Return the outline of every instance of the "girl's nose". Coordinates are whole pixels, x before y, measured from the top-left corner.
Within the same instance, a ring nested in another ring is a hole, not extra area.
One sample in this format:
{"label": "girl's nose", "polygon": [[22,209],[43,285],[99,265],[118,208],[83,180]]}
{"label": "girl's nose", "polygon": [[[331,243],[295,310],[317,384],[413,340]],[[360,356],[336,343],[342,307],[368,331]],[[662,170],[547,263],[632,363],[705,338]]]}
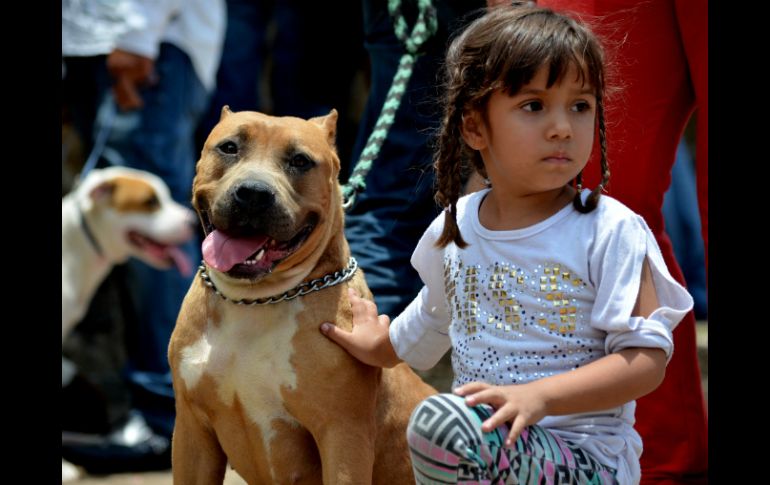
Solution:
{"label": "girl's nose", "polygon": [[554,113],[550,124],[548,128],[548,133],[547,135],[549,139],[567,139],[571,138],[572,132],[572,127],[568,115],[565,113]]}

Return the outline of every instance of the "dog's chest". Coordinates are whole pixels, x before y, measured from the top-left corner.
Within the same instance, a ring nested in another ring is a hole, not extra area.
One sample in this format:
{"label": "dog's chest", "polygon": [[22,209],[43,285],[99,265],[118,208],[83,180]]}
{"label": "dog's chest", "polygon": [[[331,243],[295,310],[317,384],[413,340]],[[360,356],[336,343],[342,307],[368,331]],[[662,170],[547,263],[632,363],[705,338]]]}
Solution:
{"label": "dog's chest", "polygon": [[222,306],[221,321],[217,326],[209,320],[206,330],[198,340],[181,351],[180,374],[188,390],[194,395],[196,385],[204,373],[212,377],[216,384],[215,398],[226,406],[231,406],[237,397],[251,421],[261,429],[264,440],[268,443],[273,435],[271,423],[275,418],[292,423],[296,421],[285,411],[280,392],[281,388],[296,389],[297,377],[290,360],[293,353],[292,339],[298,328],[297,316],[304,306],[298,299],[291,302],[278,305],[268,305],[257,308],[236,306],[228,303]]}

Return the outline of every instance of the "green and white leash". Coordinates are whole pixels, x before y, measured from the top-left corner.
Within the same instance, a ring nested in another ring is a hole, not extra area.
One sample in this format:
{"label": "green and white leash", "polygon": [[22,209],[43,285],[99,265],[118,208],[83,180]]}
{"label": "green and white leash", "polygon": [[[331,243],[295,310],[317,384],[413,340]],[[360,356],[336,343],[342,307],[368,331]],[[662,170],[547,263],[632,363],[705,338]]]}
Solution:
{"label": "green and white leash", "polygon": [[413,71],[414,64],[420,54],[419,49],[437,30],[437,18],[436,11],[430,0],[417,0],[418,6],[418,16],[413,29],[409,32],[407,23],[401,11],[401,0],[388,0],[388,12],[394,20],[395,34],[404,46],[406,51],[402,56],[394,78],[375,126],[347,183],[342,189],[343,193],[343,207],[346,211],[354,204],[357,193],[361,192],[366,188],[365,179],[387,136]]}

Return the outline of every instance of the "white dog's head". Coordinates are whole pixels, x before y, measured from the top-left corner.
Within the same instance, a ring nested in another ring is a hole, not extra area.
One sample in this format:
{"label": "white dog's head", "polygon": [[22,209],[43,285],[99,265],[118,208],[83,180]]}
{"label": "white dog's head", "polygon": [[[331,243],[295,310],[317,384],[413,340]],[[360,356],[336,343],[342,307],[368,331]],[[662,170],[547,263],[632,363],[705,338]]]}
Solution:
{"label": "white dog's head", "polygon": [[176,266],[182,274],[189,275],[192,271],[192,263],[177,246],[189,240],[194,234],[196,219],[194,212],[172,200],[168,187],[159,177],[147,172],[121,167],[92,170],[72,194],[103,255],[114,263],[120,263],[133,256],[158,269],[165,269]]}

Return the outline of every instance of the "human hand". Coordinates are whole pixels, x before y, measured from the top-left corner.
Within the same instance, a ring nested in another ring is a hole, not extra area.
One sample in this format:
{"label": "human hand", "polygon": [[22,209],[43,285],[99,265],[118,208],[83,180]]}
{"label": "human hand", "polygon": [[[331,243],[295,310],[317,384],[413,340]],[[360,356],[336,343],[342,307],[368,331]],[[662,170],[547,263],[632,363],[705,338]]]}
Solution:
{"label": "human hand", "polygon": [[475,406],[482,403],[491,405],[496,411],[493,415],[482,424],[482,431],[489,432],[511,420],[511,427],[504,446],[512,446],[525,427],[536,423],[546,415],[546,405],[544,397],[540,394],[537,387],[530,384],[499,386],[495,386],[480,382],[472,382],[454,389],[454,393],[465,398],[466,403],[470,406]]}
{"label": "human hand", "polygon": [[351,304],[351,308],[353,315],[353,330],[349,332],[329,323],[323,323],[320,328],[322,333],[347,351],[359,360],[369,365],[380,367],[392,367],[398,364],[400,360],[395,353],[389,338],[389,330],[390,318],[385,315],[378,315],[376,305],[371,301],[360,298],[355,289],[349,288],[348,293]]}
{"label": "human hand", "polygon": [[116,48],[107,56],[107,68],[114,80],[113,91],[116,102],[122,111],[131,110],[141,108],[144,104],[137,87],[154,81],[154,61],[149,58]]}

